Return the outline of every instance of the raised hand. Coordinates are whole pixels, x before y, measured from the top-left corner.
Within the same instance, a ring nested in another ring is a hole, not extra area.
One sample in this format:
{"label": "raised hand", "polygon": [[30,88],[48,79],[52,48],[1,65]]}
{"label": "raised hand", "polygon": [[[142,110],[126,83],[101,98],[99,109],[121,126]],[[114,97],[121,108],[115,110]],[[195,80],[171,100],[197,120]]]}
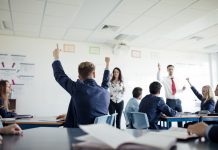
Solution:
{"label": "raised hand", "polygon": [[161,70],[161,67],[159,62],[158,65],[158,70]]}
{"label": "raised hand", "polygon": [[57,43],[57,47],[53,52],[53,56],[55,59],[59,59],[60,48],[59,50],[58,45]]}
{"label": "raised hand", "polygon": [[109,68],[110,57],[105,57],[106,67],[107,68]]}

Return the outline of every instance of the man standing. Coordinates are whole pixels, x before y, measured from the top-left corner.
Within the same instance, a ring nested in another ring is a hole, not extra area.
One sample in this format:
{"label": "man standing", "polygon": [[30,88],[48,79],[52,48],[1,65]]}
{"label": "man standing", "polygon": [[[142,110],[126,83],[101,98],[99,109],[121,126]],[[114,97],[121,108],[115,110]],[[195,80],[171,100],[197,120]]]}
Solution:
{"label": "man standing", "polygon": [[[167,68],[168,76],[161,79],[160,74],[160,72],[161,68],[159,63],[158,65],[157,80],[159,80],[163,85],[165,89],[166,100],[166,104],[170,107],[178,112],[182,112],[182,108],[181,101],[176,95],[176,94],[181,92],[185,90],[187,88],[184,86],[181,88],[178,87],[174,75],[174,66],[172,65],[168,65]],[[180,127],[182,127],[182,122],[179,122],[178,125]]]}

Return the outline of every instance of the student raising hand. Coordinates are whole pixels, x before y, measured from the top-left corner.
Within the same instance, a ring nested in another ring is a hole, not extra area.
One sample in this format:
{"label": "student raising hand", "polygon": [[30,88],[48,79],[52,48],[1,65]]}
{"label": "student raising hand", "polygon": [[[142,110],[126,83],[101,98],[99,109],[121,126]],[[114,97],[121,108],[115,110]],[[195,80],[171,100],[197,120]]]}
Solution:
{"label": "student raising hand", "polygon": [[59,50],[58,45],[57,43],[57,48],[53,51],[53,55],[54,59],[59,59],[60,48]]}

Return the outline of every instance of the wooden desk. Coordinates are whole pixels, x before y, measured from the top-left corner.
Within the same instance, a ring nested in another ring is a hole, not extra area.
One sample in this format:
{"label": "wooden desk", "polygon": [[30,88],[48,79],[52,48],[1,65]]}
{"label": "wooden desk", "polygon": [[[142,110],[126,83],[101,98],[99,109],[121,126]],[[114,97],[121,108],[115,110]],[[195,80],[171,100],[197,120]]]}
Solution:
{"label": "wooden desk", "polygon": [[18,119],[13,122],[9,121],[9,122],[6,121],[2,123],[6,125],[14,123],[19,124],[19,125],[23,130],[32,128],[41,127],[58,127],[62,126],[64,122],[62,121],[56,121],[56,118],[54,117],[34,117],[32,118]]}
{"label": "wooden desk", "polygon": [[167,128],[170,128],[170,123],[173,122],[183,122],[192,121],[199,122],[199,120],[200,116],[196,115],[190,115],[184,116],[186,115],[182,115],[180,116],[170,117],[166,116],[161,118],[161,121],[163,121],[167,123]]}
{"label": "wooden desk", "polygon": [[[0,145],[0,149],[3,150],[72,150],[72,143],[76,143],[79,142],[74,139],[74,138],[78,136],[86,134],[84,132],[77,128],[33,128],[35,129],[24,130],[23,136],[9,135],[3,135],[3,144]],[[217,150],[218,144],[209,142],[210,141],[204,142],[199,142],[198,139],[194,139],[196,140],[191,140],[184,142],[177,142],[177,150]],[[134,131],[140,132],[141,131],[139,130],[135,130],[131,132],[135,132]],[[143,134],[147,134],[143,130],[140,130],[145,133],[141,133]]]}

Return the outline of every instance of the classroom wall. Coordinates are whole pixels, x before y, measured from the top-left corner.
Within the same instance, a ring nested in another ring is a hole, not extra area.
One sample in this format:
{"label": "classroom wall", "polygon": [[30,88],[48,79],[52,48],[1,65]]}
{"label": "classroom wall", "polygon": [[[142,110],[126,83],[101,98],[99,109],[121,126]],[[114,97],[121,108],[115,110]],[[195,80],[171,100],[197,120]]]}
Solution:
{"label": "classroom wall", "polygon": [[[52,51],[56,47],[56,43],[58,43],[60,48],[65,44],[76,44],[76,49],[75,53],[63,52],[61,54],[60,59],[66,72],[73,80],[77,79],[77,66],[82,61],[93,61],[96,65],[96,79],[99,84],[101,83],[102,75],[105,66],[104,59],[105,55],[111,57],[111,64],[110,68],[111,70],[116,66],[120,67],[123,73],[126,88],[126,92],[124,97],[125,103],[131,98],[132,94],[131,95],[132,89],[136,86],[141,86],[143,89],[143,95],[148,94],[148,86],[152,81],[156,80],[157,65],[158,61],[162,67],[162,74],[167,76],[166,67],[169,64],[175,64],[175,69],[176,77],[181,78],[180,82],[181,86],[186,85],[185,77],[189,77],[199,91],[204,84],[211,84],[210,58],[210,55],[205,53],[178,52],[174,51],[155,50],[136,47],[132,47],[131,49],[142,51],[141,58],[131,58],[131,51],[121,51],[118,53],[114,54],[113,50],[110,46],[87,43],[72,42],[66,41],[18,37],[0,36],[0,53],[19,54],[26,55],[29,62],[33,62],[35,65],[34,77],[29,84],[25,85],[20,95],[17,95],[17,112],[21,114],[31,114],[39,116],[47,116],[56,115],[67,112],[67,110],[70,98],[69,94],[58,85],[54,79],[51,65],[53,61]],[[199,109],[199,102],[193,94],[188,86],[187,86],[187,90],[180,96],[183,102],[182,104],[185,111],[194,111]],[[100,55],[89,54],[89,46],[96,46],[100,47]],[[160,94],[164,97],[164,91]]]}

